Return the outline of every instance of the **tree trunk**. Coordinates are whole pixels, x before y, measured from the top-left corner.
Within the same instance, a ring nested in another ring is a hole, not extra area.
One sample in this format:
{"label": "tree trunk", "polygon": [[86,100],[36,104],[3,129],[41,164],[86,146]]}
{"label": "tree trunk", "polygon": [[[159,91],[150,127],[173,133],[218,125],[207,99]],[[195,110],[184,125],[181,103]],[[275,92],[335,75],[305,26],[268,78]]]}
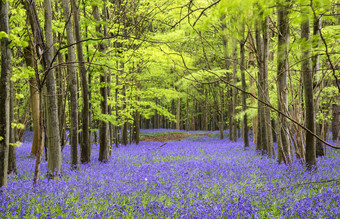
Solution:
{"label": "tree trunk", "polygon": [[[37,81],[35,77],[33,77],[29,80],[30,84],[30,92],[31,98],[30,96],[31,104],[31,111],[33,123],[33,138],[31,150],[31,156],[36,156],[38,152],[39,146],[40,126],[39,122],[40,114],[40,100],[39,89]],[[30,47],[25,48],[24,51],[25,60],[27,67],[31,67],[35,69],[35,65],[33,56],[32,51],[31,45],[28,46]]]}
{"label": "tree trunk", "polygon": [[224,104],[224,94],[223,89],[220,89],[220,96],[219,94],[220,104],[219,109],[220,113],[219,120],[219,124],[218,126],[220,134],[220,139],[223,139],[224,137],[224,106],[223,108]]}
{"label": "tree trunk", "polygon": [[[316,55],[312,57],[313,71],[314,84],[319,82],[318,78],[320,77],[320,55],[316,54]],[[318,36],[317,40],[314,45],[315,45],[314,50],[318,49],[320,45],[320,36],[319,38],[320,31],[322,27],[321,18],[321,16],[317,18],[314,18],[313,33],[314,36]],[[324,150],[322,142],[318,140],[316,140],[316,156],[319,157],[324,156]],[[323,122],[315,120],[316,126],[316,134],[321,137],[322,123]],[[317,97],[314,104],[315,106],[315,116],[316,116],[318,112],[322,107],[318,98]],[[317,90],[322,90],[318,88],[317,88]]]}
{"label": "tree trunk", "polygon": [[[240,44],[240,66],[241,76],[242,90],[246,90],[245,70],[245,48],[244,29],[244,24],[242,30],[243,39],[241,39]],[[248,124],[247,113],[244,113],[243,119],[242,122],[242,135],[244,146],[245,148],[249,147],[248,127]],[[247,96],[243,91],[241,95],[242,101],[242,111],[244,112],[247,110],[246,103],[247,105],[246,100]]]}
{"label": "tree trunk", "polygon": [[[12,72],[11,71],[11,51],[9,46],[10,42],[9,38],[3,37],[0,42],[1,42],[1,64],[0,87],[0,104],[1,102],[0,111],[0,187],[7,187],[7,180],[8,162],[9,152],[10,130],[10,80]],[[9,34],[9,18],[8,14],[9,8],[9,2],[0,1],[0,30],[8,34]]]}
{"label": "tree trunk", "polygon": [[[267,16],[264,21],[263,30],[263,95],[264,101],[270,104],[269,94],[268,77],[268,72],[269,50],[270,41],[269,30],[269,17]],[[267,148],[267,152],[270,157],[274,157],[275,156],[274,151],[272,135],[271,122],[271,118],[270,109],[266,106],[264,104],[264,117],[265,123],[264,125],[266,134]]]}
{"label": "tree trunk", "polygon": [[89,111],[89,92],[88,87],[87,72],[85,67],[85,63],[83,52],[83,47],[81,42],[81,38],[79,20],[79,9],[76,5],[75,0],[71,0],[72,8],[74,12],[73,18],[74,22],[75,37],[77,44],[77,53],[79,64],[79,69],[82,87],[82,96],[83,100],[82,113],[82,139],[80,147],[81,151],[81,155],[80,159],[81,163],[89,163],[91,160],[91,152],[90,133],[89,126],[90,128]]}
{"label": "tree trunk", "polygon": [[[103,162],[107,162],[108,161],[109,151],[109,140],[108,142],[109,134],[109,129],[108,122],[106,121],[100,121],[99,136],[100,146],[99,157],[99,161]],[[100,82],[104,85],[100,88],[100,92],[102,96],[101,107],[101,113],[105,116],[108,112],[107,97],[107,88],[106,86],[107,82],[106,71],[103,70],[103,72],[100,76]],[[99,10],[97,6],[93,6],[93,10],[94,16],[97,21],[98,21],[102,20],[100,19]],[[99,50],[100,52],[105,53],[106,49],[106,46],[102,43],[101,43],[97,46],[99,46]],[[105,34],[105,27],[103,31],[100,24],[98,27],[97,25],[97,32],[100,32]],[[103,9],[104,17],[104,21],[106,17],[106,8],[104,4],[104,11]]]}
{"label": "tree trunk", "polygon": [[[315,133],[315,123],[314,106],[313,83],[311,60],[311,54],[310,31],[310,21],[309,16],[308,9],[303,11],[308,13],[303,14],[303,20],[301,24],[301,37],[304,43],[305,41],[307,45],[302,45],[302,60],[301,71],[303,76],[304,92],[304,99],[306,116],[305,118],[306,124],[306,128],[310,130],[311,132]],[[311,170],[312,169],[316,168],[316,153],[315,140],[313,135],[306,131],[306,158],[307,168]]]}
{"label": "tree trunk", "polygon": [[[288,60],[289,52],[288,48],[289,44],[289,28],[288,11],[289,1],[285,1],[285,5],[279,5],[278,12],[278,29],[279,33],[278,35],[277,70],[277,77],[278,110],[288,115],[288,73],[289,69]],[[289,135],[289,127],[288,119],[278,113],[279,132],[278,147],[278,152],[279,162],[283,162],[287,164],[292,163],[292,157],[291,145]]]}
{"label": "tree trunk", "polygon": [[67,44],[73,46],[68,46],[68,60],[69,64],[67,66],[69,77],[69,85],[68,83],[70,94],[70,121],[71,125],[70,132],[71,138],[70,136],[71,154],[71,164],[72,168],[77,169],[79,164],[78,145],[78,99],[77,94],[78,96],[77,85],[77,73],[75,63],[76,62],[74,41],[73,30],[70,7],[69,6],[70,3],[69,0],[62,0],[63,11],[66,29],[67,37]]}
{"label": "tree trunk", "polygon": [[46,52],[46,59],[45,68],[47,76],[46,75],[47,105],[47,110],[48,114],[47,119],[48,150],[48,174],[51,179],[59,178],[61,173],[62,163],[60,142],[59,129],[58,112],[56,96],[56,87],[54,75],[54,69],[50,69],[51,61],[53,57],[53,46],[52,17],[51,0],[44,0],[45,16],[45,23],[46,45],[46,51],[44,48],[44,52]]}
{"label": "tree trunk", "polygon": [[261,101],[265,101],[265,84],[264,79],[265,81],[264,71],[265,69],[264,64],[264,40],[261,35],[261,24],[259,21],[255,29],[256,39],[257,58],[258,68],[258,85],[257,83],[258,96],[259,100],[258,101],[258,112],[257,116],[258,120],[257,133],[258,133],[257,138],[257,142],[256,149],[260,151],[263,154],[269,155],[268,146],[267,134],[266,129],[265,106]]}
{"label": "tree trunk", "polygon": [[180,98],[178,95],[177,104],[176,119],[177,120],[176,127],[177,130],[180,130]]}
{"label": "tree trunk", "polygon": [[[15,135],[15,130],[10,124],[10,139],[9,144],[10,142],[9,149],[8,170],[8,174],[15,174],[17,173],[15,147],[12,145],[10,144],[14,144],[16,142]],[[13,102],[14,96],[13,81],[11,81],[10,88],[10,123],[11,125],[14,121],[14,104]],[[11,70],[12,72],[12,69]]]}
{"label": "tree trunk", "polygon": [[[123,145],[127,145],[128,143],[128,125],[126,121],[125,122],[126,118],[124,118],[124,121],[122,127],[122,143]],[[123,110],[125,110],[126,106],[126,89],[125,85],[123,85],[122,94],[123,98],[124,96],[123,100],[124,104],[123,102]]]}
{"label": "tree trunk", "polygon": [[[231,119],[232,123],[230,128],[231,130],[231,141],[236,142],[237,140],[237,123],[235,117],[236,119],[236,114],[237,96],[237,90],[236,88],[232,88],[232,111],[230,116],[232,117]],[[236,85],[237,81],[237,42],[235,39],[233,42],[233,65],[232,63],[233,71],[233,84]]]}

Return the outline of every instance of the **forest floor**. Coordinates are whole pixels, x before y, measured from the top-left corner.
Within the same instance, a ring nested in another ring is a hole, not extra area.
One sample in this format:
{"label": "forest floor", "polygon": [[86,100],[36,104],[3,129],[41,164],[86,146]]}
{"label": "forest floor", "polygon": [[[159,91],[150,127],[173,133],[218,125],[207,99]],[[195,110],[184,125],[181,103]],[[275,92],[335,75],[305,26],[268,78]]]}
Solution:
{"label": "forest floor", "polygon": [[213,135],[210,133],[167,133],[167,134],[155,136],[146,136],[141,139],[141,141],[147,141],[162,142],[175,141],[179,141],[185,138],[190,137],[200,136],[204,137],[210,137]]}
{"label": "forest floor", "polygon": [[112,156],[106,164],[98,162],[99,144],[92,144],[91,162],[87,164],[80,164],[77,172],[70,166],[70,146],[66,145],[63,151],[63,174],[59,180],[48,180],[46,176],[48,163],[42,159],[39,183],[32,187],[35,163],[35,159],[30,157],[32,133],[27,133],[25,142],[16,149],[18,173],[10,176],[6,192],[0,193],[0,218],[142,218],[282,218],[340,218],[340,151],[329,149],[326,156],[317,160],[318,170],[310,173],[301,162],[295,159],[292,165],[278,164],[276,159],[261,156],[255,150],[255,145],[251,143],[250,147],[245,150],[241,138],[236,142],[218,138],[218,132],[192,132],[158,129],[160,130],[142,130],[141,135],[146,137],[165,135],[161,139],[149,138],[156,141],[142,141],[137,145],[133,144],[112,149]]}

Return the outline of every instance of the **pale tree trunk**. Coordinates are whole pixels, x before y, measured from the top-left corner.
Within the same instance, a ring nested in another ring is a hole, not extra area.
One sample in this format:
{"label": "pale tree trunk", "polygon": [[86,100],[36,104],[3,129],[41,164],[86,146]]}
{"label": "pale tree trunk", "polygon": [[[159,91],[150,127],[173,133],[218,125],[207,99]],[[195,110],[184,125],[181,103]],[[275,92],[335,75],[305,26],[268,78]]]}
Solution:
{"label": "pale tree trunk", "polygon": [[[306,128],[310,130],[311,132],[315,133],[315,122],[314,107],[313,84],[311,56],[310,30],[310,21],[308,12],[308,8],[304,11],[307,14],[303,14],[303,20],[301,24],[301,37],[304,43],[305,41],[307,45],[302,45],[302,60],[301,71],[303,76],[304,92],[304,99],[306,116],[305,119]],[[313,135],[306,131],[306,158],[307,168],[311,170],[312,169],[316,168],[316,153],[315,140]]]}
{"label": "pale tree trunk", "polygon": [[83,52],[83,47],[81,42],[81,38],[79,20],[79,10],[76,5],[75,0],[71,0],[72,8],[74,12],[73,19],[74,17],[74,24],[75,36],[77,44],[77,53],[79,64],[79,69],[82,87],[82,96],[83,100],[82,113],[82,130],[81,153],[81,158],[80,156],[81,163],[89,163],[91,160],[91,150],[90,137],[90,133],[89,126],[90,128],[89,111],[89,92],[88,87],[87,72],[85,67],[85,63]]}
{"label": "pale tree trunk", "polygon": [[[9,47],[10,41],[7,37],[3,37],[0,42],[1,42],[1,64],[0,87],[0,143],[0,187],[7,187],[7,180],[8,162],[9,152],[10,130],[10,78],[12,73],[11,70],[11,51]],[[9,2],[0,1],[0,30],[8,34],[9,34],[9,18],[8,14],[9,8]]]}
{"label": "pale tree trunk", "polygon": [[[231,120],[230,135],[231,133],[231,141],[236,142],[237,140],[237,131],[236,114],[237,96],[237,92],[236,88],[232,88],[232,111],[230,116],[232,117]],[[232,52],[233,58],[233,62],[232,66],[233,70],[233,84],[236,85],[237,81],[237,42],[235,39],[233,42],[233,54]]]}
{"label": "pale tree trunk", "polygon": [[[277,70],[277,78],[278,110],[288,115],[288,74],[289,68],[288,61],[289,51],[288,53],[289,39],[289,30],[288,9],[289,1],[285,1],[285,5],[279,5],[278,12],[278,35]],[[290,139],[289,134],[289,126],[288,119],[280,114],[278,114],[279,129],[278,148],[278,152],[279,162],[283,162],[287,164],[292,163],[292,155]]]}
{"label": "pale tree trunk", "polygon": [[[243,24],[242,31],[242,35],[243,37],[240,42],[240,66],[241,76],[242,90],[246,90],[245,70],[245,46],[244,31],[244,26]],[[247,113],[245,113],[242,120],[242,135],[244,146],[245,148],[249,147],[248,125],[247,123],[248,123]],[[243,91],[241,95],[242,101],[242,111],[244,112],[247,110],[246,103],[247,96]]]}
{"label": "pale tree trunk", "polygon": [[48,172],[50,179],[59,178],[62,170],[62,164],[59,129],[58,112],[56,96],[56,87],[54,75],[54,70],[50,68],[51,61],[53,57],[53,40],[52,23],[52,19],[51,0],[44,0],[45,16],[45,23],[46,45],[46,59],[45,68],[47,76],[46,75],[47,107],[47,124],[48,146]]}
{"label": "pale tree trunk", "polygon": [[66,29],[67,36],[68,52],[68,60],[69,64],[67,66],[69,77],[68,83],[70,94],[70,103],[71,107],[70,116],[70,121],[71,125],[70,132],[71,138],[70,136],[71,152],[71,164],[72,168],[77,169],[79,164],[78,145],[78,109],[77,74],[75,63],[76,59],[75,54],[74,38],[73,33],[73,28],[70,9],[69,4],[70,4],[69,0],[62,0],[63,11]]}
{"label": "pale tree trunk", "polygon": [[[99,135],[100,141],[99,161],[103,162],[107,162],[109,157],[109,129],[108,122],[106,121],[100,121]],[[101,102],[101,113],[105,115],[108,113],[107,96],[107,86],[106,88],[107,81],[106,72],[107,71],[103,70],[103,74],[100,75],[100,82],[105,85],[99,89],[103,99]],[[100,19],[99,10],[97,6],[93,6],[93,10],[94,16],[97,21],[98,21],[102,20]],[[102,43],[101,43],[97,46],[99,46],[99,51],[103,53],[107,52],[106,51],[106,45]],[[101,32],[105,34],[105,27],[103,28],[104,30],[103,31],[100,24],[97,28],[97,32]],[[104,9],[103,11],[104,15],[106,14],[106,8],[104,5]],[[105,15],[104,17],[104,21],[106,17]]]}

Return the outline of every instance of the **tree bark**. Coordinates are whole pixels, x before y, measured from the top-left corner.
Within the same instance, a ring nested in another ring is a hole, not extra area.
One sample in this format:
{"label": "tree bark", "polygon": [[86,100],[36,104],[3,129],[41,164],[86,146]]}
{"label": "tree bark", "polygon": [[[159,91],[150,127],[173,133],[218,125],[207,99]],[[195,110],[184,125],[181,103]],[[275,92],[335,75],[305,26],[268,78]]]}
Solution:
{"label": "tree bark", "polygon": [[[8,169],[8,174],[15,174],[17,173],[15,147],[12,145],[10,144],[14,144],[16,142],[15,135],[15,130],[11,125],[14,121],[14,100],[13,102],[14,96],[13,81],[11,81],[10,88],[10,139],[9,150]],[[11,71],[12,73],[12,68]]]}
{"label": "tree bark", "polygon": [[73,28],[70,9],[69,4],[70,4],[69,0],[62,0],[63,12],[64,17],[67,36],[67,44],[73,46],[68,46],[68,62],[71,62],[67,66],[69,77],[69,85],[68,83],[70,94],[70,121],[71,125],[70,132],[71,138],[70,136],[71,152],[71,165],[73,169],[78,169],[79,162],[78,147],[78,109],[77,74],[75,63],[76,59],[75,54],[74,38],[73,33]]}
{"label": "tree bark", "polygon": [[[122,143],[123,145],[127,145],[128,143],[128,125],[126,121],[124,121],[123,120],[122,131]],[[123,110],[125,110],[126,106],[126,87],[127,86],[123,85],[122,93],[123,99]],[[125,120],[125,118],[123,119]]]}
{"label": "tree bark", "polygon": [[[3,37],[0,42],[1,44],[1,64],[0,87],[0,104],[1,102],[0,111],[0,187],[7,187],[7,180],[8,162],[9,152],[10,130],[10,78],[12,73],[11,70],[11,51],[9,45],[10,41],[7,37]],[[9,2],[0,1],[0,30],[8,34],[9,34],[9,18],[8,14],[9,10]]]}
{"label": "tree bark", "polygon": [[[99,136],[100,146],[99,157],[99,161],[103,162],[107,162],[108,161],[109,153],[109,129],[108,122],[106,121],[100,121]],[[101,107],[101,112],[103,115],[107,115],[108,111],[107,98],[107,88],[106,86],[107,82],[106,71],[103,70],[103,72],[100,76],[100,82],[104,85],[100,88],[100,92],[102,96]],[[93,6],[93,10],[94,16],[97,21],[98,21],[102,20],[100,19],[99,10],[97,6]],[[105,53],[106,49],[106,48],[105,44],[101,43],[97,46],[99,46],[99,50],[101,53]],[[101,32],[105,34],[105,27],[103,28],[104,30],[102,30],[101,25],[98,25],[96,29],[97,29],[97,32]],[[103,9],[104,17],[104,21],[106,17],[106,8],[104,5],[104,11]]]}
{"label": "tree bark", "polygon": [[[318,36],[317,42],[315,42],[314,46],[315,44],[314,50],[318,49],[320,45],[320,38],[319,40],[320,31],[322,27],[322,23],[321,16],[317,18],[314,18],[313,33],[314,36]],[[312,57],[313,71],[314,84],[319,82],[318,77],[319,79],[320,69],[320,55],[317,54]],[[325,155],[323,145],[321,141],[317,140],[316,141],[316,157],[320,157]],[[322,123],[323,122],[315,120],[316,126],[316,133],[318,136],[322,136],[321,133],[322,127]],[[318,112],[322,107],[320,104],[320,101],[316,97],[315,104],[315,116],[316,116]]]}
{"label": "tree bark", "polygon": [[77,53],[79,64],[79,69],[82,87],[82,96],[83,100],[82,113],[82,139],[80,147],[81,151],[81,158],[80,156],[81,163],[89,163],[91,160],[91,150],[90,137],[90,133],[89,126],[90,128],[89,111],[89,92],[88,87],[87,72],[85,66],[85,61],[83,53],[83,47],[81,42],[81,38],[79,20],[79,10],[76,5],[75,0],[71,0],[72,8],[74,12],[73,16],[74,24],[75,37],[77,44]]}
{"label": "tree bark", "polygon": [[178,95],[177,104],[176,119],[177,120],[176,127],[177,130],[180,130],[180,98]]}
{"label": "tree bark", "polygon": [[56,87],[54,75],[54,70],[50,69],[51,61],[53,57],[53,46],[52,17],[51,0],[44,0],[45,14],[45,23],[46,45],[46,49],[42,50],[47,53],[46,54],[47,57],[45,65],[46,74],[47,106],[47,124],[48,146],[48,174],[50,178],[54,179],[60,177],[62,164],[61,161],[61,153],[60,140],[59,129],[58,112],[56,96]]}
{"label": "tree bark", "polygon": [[[31,102],[31,109],[33,124],[33,138],[31,150],[31,156],[36,156],[38,152],[39,146],[39,137],[41,133],[39,121],[40,115],[40,100],[39,89],[37,81],[35,77],[33,77],[29,80],[30,84],[30,92],[31,98],[30,96]],[[31,45],[28,45],[30,46],[24,49],[24,53],[26,64],[29,67],[35,68],[34,59],[33,57]]]}
{"label": "tree bark", "polygon": [[[265,102],[270,103],[269,93],[268,76],[268,72],[269,50],[270,43],[269,28],[269,17],[267,16],[264,21],[263,30],[263,97]],[[264,106],[264,117],[265,123],[264,125],[266,134],[267,148],[267,152],[270,157],[274,157],[275,156],[274,151],[272,135],[271,122],[271,116],[270,109],[266,106]]]}
{"label": "tree bark", "polygon": [[[230,126],[231,134],[231,141],[236,142],[237,140],[237,123],[235,117],[236,119],[236,114],[237,96],[237,92],[236,88],[232,88],[232,111],[230,116],[232,117],[231,120],[231,128]],[[237,42],[235,39],[233,42],[233,54],[232,52],[233,58],[233,62],[232,66],[233,70],[233,84],[236,85],[237,81]]]}
{"label": "tree bark", "polygon": [[[247,113],[245,112],[247,109],[246,104],[247,106],[246,100],[247,96],[246,94],[242,92],[241,96],[242,100],[242,110],[244,113],[243,119],[242,122],[242,135],[244,146],[245,148],[249,147],[248,124],[247,125],[248,122]],[[241,76],[242,90],[246,90],[245,70],[245,48],[244,29],[244,24],[242,30],[243,39],[241,39],[240,44],[240,66]]]}
{"label": "tree bark", "polygon": [[[288,10],[290,2],[289,0],[286,0],[284,5],[280,4],[278,10],[278,29],[279,33],[278,35],[277,70],[277,77],[278,110],[288,115],[288,73],[289,69],[288,60],[289,52],[288,48],[289,44],[289,35],[290,37],[289,29]],[[278,148],[279,162],[283,162],[287,164],[292,163],[292,155],[290,139],[289,134],[289,124],[288,119],[278,113],[279,131]]]}
{"label": "tree bark", "polygon": [[[301,24],[301,37],[303,41],[307,45],[302,45],[302,60],[301,71],[303,76],[305,109],[306,115],[305,119],[306,123],[306,128],[310,130],[311,132],[315,133],[315,123],[314,106],[313,83],[311,60],[311,54],[310,31],[310,21],[308,11],[307,9],[303,11],[303,20]],[[313,136],[308,132],[306,132],[306,158],[307,168],[311,170],[316,168],[316,153],[315,140]]]}
{"label": "tree bark", "polygon": [[266,127],[265,129],[266,123],[265,117],[264,104],[260,101],[264,101],[264,88],[265,90],[264,83],[264,43],[261,34],[260,25],[261,27],[261,25],[259,21],[255,29],[256,39],[256,43],[257,55],[256,53],[258,68],[258,85],[257,83],[258,96],[259,100],[258,101],[258,108],[257,119],[258,117],[257,125],[258,123],[257,130],[257,142],[256,149],[260,151],[262,154],[266,154],[268,155],[267,139],[266,132]]}

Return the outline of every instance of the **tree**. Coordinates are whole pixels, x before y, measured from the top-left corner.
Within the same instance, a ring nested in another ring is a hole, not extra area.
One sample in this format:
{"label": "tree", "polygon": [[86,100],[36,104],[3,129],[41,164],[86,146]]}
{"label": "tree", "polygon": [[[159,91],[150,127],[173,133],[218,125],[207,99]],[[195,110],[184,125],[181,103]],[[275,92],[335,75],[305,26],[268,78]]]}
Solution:
{"label": "tree", "polygon": [[[100,147],[99,157],[99,161],[103,162],[107,162],[108,161],[109,151],[109,127],[108,122],[103,119],[100,123],[99,135]],[[107,115],[108,111],[107,98],[107,79],[106,74],[107,74],[105,70],[104,69],[100,76],[100,81],[102,84],[100,90],[103,99],[101,101],[101,112],[103,115]],[[93,13],[95,18],[98,22],[101,21],[98,6],[94,4],[93,9]],[[102,28],[102,25],[98,24],[96,28],[97,32],[105,36],[106,32],[105,33],[106,27]],[[106,45],[102,42],[97,46],[99,47],[99,51],[102,55],[105,53],[106,49]],[[103,20],[105,21],[107,11],[106,10],[105,1],[104,4],[104,8],[103,10],[104,18]]]}
{"label": "tree", "polygon": [[75,0],[71,0],[72,8],[73,12],[74,26],[75,36],[77,44],[77,53],[79,64],[79,72],[80,72],[83,103],[82,112],[82,130],[81,153],[81,163],[86,163],[90,162],[91,158],[90,132],[89,129],[90,125],[89,114],[89,94],[88,87],[87,72],[85,67],[85,63],[83,52],[83,48],[81,40],[79,20],[79,10],[76,4]]}
{"label": "tree", "polygon": [[[277,86],[278,106],[278,110],[288,115],[288,90],[287,86],[288,82],[288,75],[289,67],[288,60],[289,54],[288,50],[290,33],[289,32],[289,19],[288,19],[290,0],[286,0],[279,3],[278,10],[278,38],[277,61]],[[279,158],[279,162],[283,162],[289,165],[292,161],[291,157],[292,155],[291,146],[289,134],[289,127],[288,119],[281,114],[278,114],[279,132],[278,147],[279,151],[278,154]]]}
{"label": "tree", "polygon": [[78,105],[77,90],[78,92],[77,85],[77,75],[75,63],[76,62],[74,40],[73,32],[73,28],[70,9],[69,4],[70,4],[69,0],[62,0],[64,18],[65,22],[67,36],[68,52],[68,60],[67,60],[70,64],[67,65],[67,68],[69,76],[69,82],[68,84],[70,92],[70,101],[71,109],[70,114],[71,128],[70,132],[71,136],[71,162],[72,168],[77,169],[79,164],[78,147]]}
{"label": "tree", "polygon": [[[51,179],[59,178],[61,174],[61,153],[59,129],[58,113],[56,97],[56,90],[54,74],[54,69],[51,68],[51,63],[53,56],[53,46],[52,23],[52,19],[51,0],[44,0],[45,16],[45,23],[46,45],[42,32],[36,10],[35,1],[23,1],[32,31],[38,58],[41,59],[44,71],[42,82],[46,82],[46,103],[47,123],[48,149],[48,177]],[[37,165],[34,183],[37,180],[40,167],[40,156],[42,149],[40,147],[37,159]],[[41,91],[43,83],[41,83],[39,88]]]}
{"label": "tree", "polygon": [[[247,96],[243,91],[241,95],[242,101],[242,109],[244,113],[245,111],[242,121],[242,135],[244,146],[245,148],[249,147],[248,121],[248,117],[246,112],[245,112],[247,108],[246,104]],[[245,65],[245,45],[246,41],[244,38],[244,34],[245,30],[244,27],[244,23],[242,26],[242,38],[240,41],[240,66],[241,76],[242,90],[246,90],[245,70],[246,66]]]}
{"label": "tree", "polygon": [[9,33],[9,18],[8,14],[9,10],[9,1],[0,1],[0,31],[6,34],[7,36],[1,38],[1,64],[0,87],[0,101],[1,105],[0,110],[0,187],[4,187],[7,186],[7,180],[8,162],[9,152],[10,130],[10,78],[12,73],[11,70],[11,58],[10,41],[8,37]]}

